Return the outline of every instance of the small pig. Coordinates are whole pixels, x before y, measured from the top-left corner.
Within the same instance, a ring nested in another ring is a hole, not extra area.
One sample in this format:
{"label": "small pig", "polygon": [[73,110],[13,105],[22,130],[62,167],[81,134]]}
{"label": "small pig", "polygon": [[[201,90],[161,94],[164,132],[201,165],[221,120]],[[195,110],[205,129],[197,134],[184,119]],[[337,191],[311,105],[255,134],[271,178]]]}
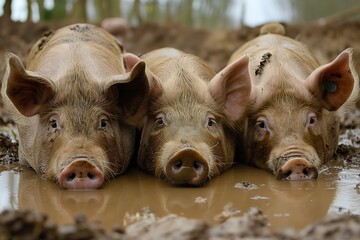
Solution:
{"label": "small pig", "polygon": [[[234,160],[235,144],[234,123],[242,118],[250,93],[251,84],[248,75],[248,58],[245,56],[224,69],[220,73],[216,74],[199,58],[172,48],[164,48],[145,54],[143,58],[150,72],[148,76],[150,83],[150,99],[148,105],[148,112],[143,126],[138,157],[138,163],[145,170],[175,185],[186,185],[197,186],[202,185],[214,176],[218,175],[230,167]],[[240,73],[237,69],[244,69]]]}
{"label": "small pig", "polygon": [[2,95],[5,107],[9,112],[15,121],[19,130],[19,156],[20,162],[30,165],[41,176],[57,183],[64,189],[93,189],[101,187],[104,182],[123,172],[128,165],[134,150],[135,132],[134,127],[130,126],[141,113],[137,111],[148,91],[148,82],[145,72],[145,63],[131,53],[124,54],[121,47],[113,36],[100,28],[85,24],[77,24],[61,28],[52,34],[48,34],[39,40],[33,47],[29,55],[26,69],[20,60],[15,54],[8,54],[7,65],[2,86]]}
{"label": "small pig", "polygon": [[[352,56],[352,50],[348,49],[339,54],[336,59],[329,63],[321,66],[307,48],[301,43],[281,35],[268,33],[272,31],[279,33],[284,33],[284,28],[279,24],[264,25],[261,30],[264,34],[246,43],[231,56],[229,63],[230,65],[244,56],[249,56],[249,71],[252,84],[250,103],[247,109],[247,118],[244,137],[245,147],[244,149],[247,161],[259,167],[273,172],[279,179],[298,180],[316,179],[318,175],[318,168],[332,157],[337,147],[339,132],[339,108],[355,101],[358,95],[358,76],[353,65]],[[240,73],[245,69],[239,68]]]}

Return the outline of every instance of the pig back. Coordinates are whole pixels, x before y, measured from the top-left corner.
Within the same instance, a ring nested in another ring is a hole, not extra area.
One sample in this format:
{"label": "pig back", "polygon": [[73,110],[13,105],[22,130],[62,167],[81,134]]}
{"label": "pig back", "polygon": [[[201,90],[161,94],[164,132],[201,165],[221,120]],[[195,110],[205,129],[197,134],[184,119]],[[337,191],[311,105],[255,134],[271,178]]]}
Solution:
{"label": "pig back", "polygon": [[[293,62],[294,57],[300,61],[300,62],[309,66],[309,68],[307,71],[309,75],[313,69],[319,66],[319,62],[314,58],[312,54],[305,45],[299,42],[287,37],[276,34],[266,34],[258,37],[246,43],[233,53],[229,60],[229,64],[237,60],[242,56],[247,55],[250,60],[249,69],[252,78],[255,71],[252,71],[256,69],[263,59],[261,58],[267,53],[269,52],[273,55],[270,57],[278,59],[275,61],[280,62],[284,65],[293,65],[294,61]],[[296,71],[292,66],[291,70]],[[272,62],[271,58],[268,62]]]}
{"label": "pig back", "polygon": [[186,71],[190,73],[194,76],[198,76],[201,82],[202,81],[208,82],[216,73],[200,58],[191,54],[187,54],[177,49],[171,48],[164,48],[155,50],[143,55],[142,58],[146,63],[149,70],[158,77],[158,80],[162,82],[167,82],[171,79],[178,81],[180,75],[181,77],[181,71]]}
{"label": "pig back", "polygon": [[125,67],[123,61],[123,48],[116,38],[104,30],[95,26],[88,24],[75,24],[61,28],[54,32],[46,33],[35,43],[31,50],[27,59],[27,69],[38,72],[44,76],[51,77],[54,82],[58,79],[53,76],[59,76],[64,72],[72,68],[83,68],[92,74],[101,78],[112,74],[125,73]]}

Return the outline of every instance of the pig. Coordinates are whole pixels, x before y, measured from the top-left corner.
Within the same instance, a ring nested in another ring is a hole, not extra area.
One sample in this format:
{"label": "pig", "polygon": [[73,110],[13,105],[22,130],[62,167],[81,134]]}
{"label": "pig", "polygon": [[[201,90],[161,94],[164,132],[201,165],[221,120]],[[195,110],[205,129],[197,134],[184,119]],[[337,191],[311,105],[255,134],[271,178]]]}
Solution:
{"label": "pig", "polygon": [[[251,83],[249,78],[241,76],[248,76],[247,68],[248,57],[241,58],[225,68],[217,74],[200,58],[173,48],[162,48],[148,53],[142,56],[147,66],[150,89],[148,107],[148,111],[143,121],[138,158],[138,163],[141,168],[173,185],[180,186],[200,186],[205,184],[213,177],[223,172],[233,164],[235,148],[235,123],[241,119],[250,94]],[[240,67],[244,70],[239,72]]]}
{"label": "pig", "polygon": [[128,23],[124,18],[115,17],[113,18],[107,18],[101,21],[101,27],[110,33],[118,37],[124,37],[128,35],[131,35],[131,30]]}
{"label": "pig", "polygon": [[148,84],[145,69],[145,63],[132,53],[125,53],[114,37],[100,28],[87,24],[74,24],[60,29],[51,34],[47,34],[34,45],[29,54],[26,68],[16,55],[9,53],[7,57],[7,66],[2,85],[1,93],[3,98],[4,106],[16,123],[19,131],[19,161],[31,167],[44,178],[59,184],[63,189],[94,189],[102,187],[105,180],[109,180],[125,171],[134,152],[136,119],[141,105],[147,92]]}
{"label": "pig", "polygon": [[[250,102],[246,111],[246,119],[244,126],[243,136],[245,161],[258,167],[271,171],[278,179],[295,180],[303,180],[316,179],[321,166],[332,157],[338,145],[339,127],[339,115],[341,111],[355,101],[358,97],[358,76],[355,70],[352,58],[352,49],[347,49],[342,52],[330,63],[321,66],[304,44],[282,35],[286,32],[282,25],[274,23],[262,27],[260,36],[246,43],[233,53],[229,61],[229,65],[246,55],[250,58],[248,71],[251,79],[251,91]],[[243,72],[245,70],[239,67],[239,71]]]}

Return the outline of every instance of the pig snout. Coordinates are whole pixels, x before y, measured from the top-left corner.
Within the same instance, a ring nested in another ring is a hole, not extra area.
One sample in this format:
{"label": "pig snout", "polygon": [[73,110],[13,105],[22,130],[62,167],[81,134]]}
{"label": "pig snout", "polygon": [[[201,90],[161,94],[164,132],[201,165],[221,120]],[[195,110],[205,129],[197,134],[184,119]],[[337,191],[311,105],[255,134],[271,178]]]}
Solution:
{"label": "pig snout", "polygon": [[279,179],[290,180],[307,180],[316,179],[318,176],[318,172],[315,166],[314,166],[307,160],[303,158],[293,158],[285,162],[285,163],[280,169],[277,174],[277,178]]}
{"label": "pig snout", "polygon": [[104,175],[102,171],[95,165],[86,159],[79,159],[72,162],[61,171],[59,177],[59,182],[62,187],[66,189],[95,189],[101,187],[104,182]]}
{"label": "pig snout", "polygon": [[166,174],[169,180],[176,185],[191,185],[195,186],[200,185],[206,181],[208,177],[209,171],[209,167],[206,160],[203,157],[196,149],[191,148],[187,148],[181,150],[173,155],[170,159],[166,166]]}

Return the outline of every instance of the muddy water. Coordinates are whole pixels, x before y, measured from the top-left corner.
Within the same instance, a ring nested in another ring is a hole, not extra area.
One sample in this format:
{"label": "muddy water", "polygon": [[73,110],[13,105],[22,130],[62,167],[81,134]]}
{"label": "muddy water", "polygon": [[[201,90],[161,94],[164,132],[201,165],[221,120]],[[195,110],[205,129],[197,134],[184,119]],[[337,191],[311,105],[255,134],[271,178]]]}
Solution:
{"label": "muddy water", "polygon": [[7,208],[14,209],[30,209],[39,213],[47,213],[51,221],[60,224],[73,223],[74,216],[80,213],[84,213],[90,221],[99,221],[102,226],[107,229],[112,229],[114,225],[126,226],[140,218],[160,217],[172,213],[192,218],[202,219],[212,223],[222,220],[230,215],[241,215],[252,207],[258,207],[267,215],[274,229],[285,227],[301,228],[315,222],[331,212],[350,212],[360,215],[360,192],[354,188],[360,180],[360,168],[356,166],[346,167],[333,162],[323,168],[318,180],[293,182],[278,181],[270,174],[262,170],[242,165],[234,167],[223,175],[214,179],[204,187],[198,188],[184,188],[174,187],[165,183],[154,177],[136,169],[131,169],[124,175],[106,184],[103,189],[87,191],[75,191],[61,190],[54,184],[41,179],[34,171],[17,165],[9,167],[0,166],[0,211]]}

